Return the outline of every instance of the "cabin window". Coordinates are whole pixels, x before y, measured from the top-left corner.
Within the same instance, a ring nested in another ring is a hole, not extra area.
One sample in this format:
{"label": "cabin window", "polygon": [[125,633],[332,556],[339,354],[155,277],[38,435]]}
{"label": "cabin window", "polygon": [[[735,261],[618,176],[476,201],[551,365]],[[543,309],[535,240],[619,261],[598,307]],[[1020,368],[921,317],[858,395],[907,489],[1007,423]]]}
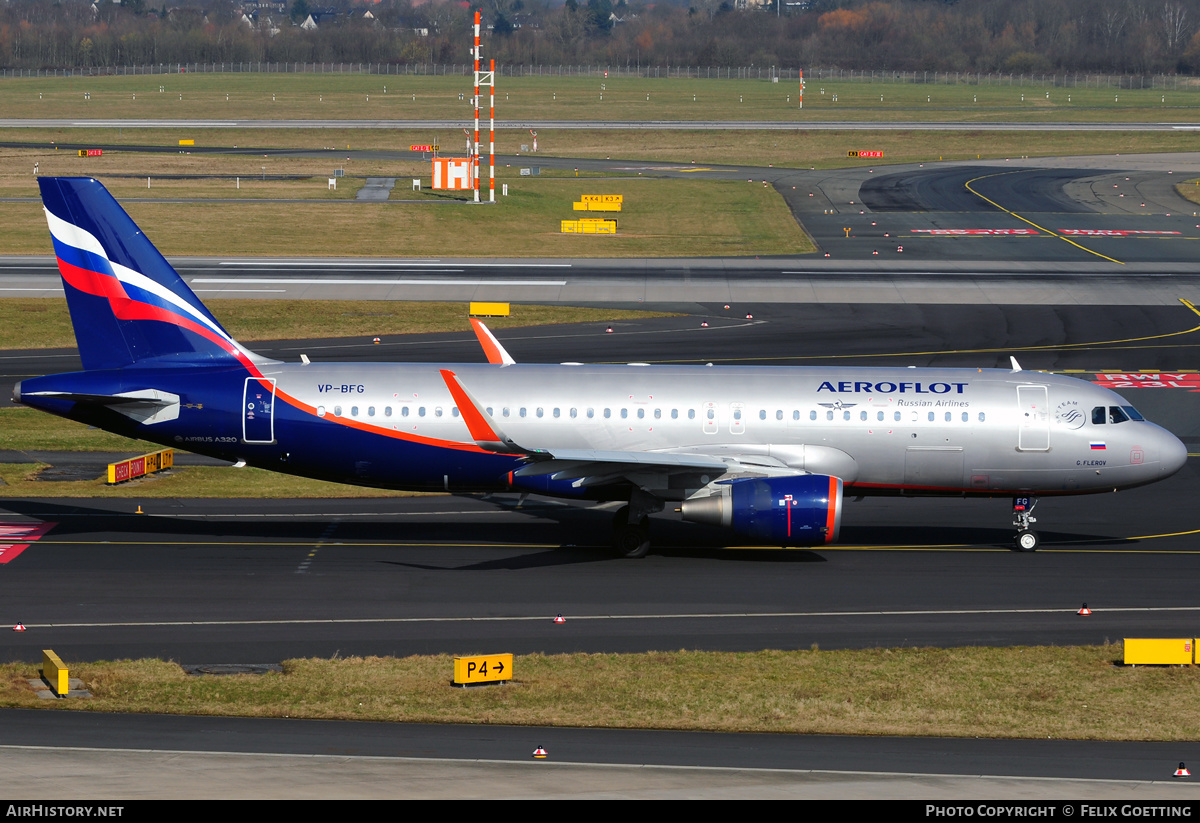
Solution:
{"label": "cabin window", "polygon": [[644,419],[645,415],[645,408],[637,408],[637,419]]}
{"label": "cabin window", "polygon": [[493,408],[489,406],[488,408],[487,406],[485,410],[488,416],[493,416]]}
{"label": "cabin window", "polygon": [[935,413],[931,411],[929,411],[927,417],[929,422],[933,422],[935,419]]}
{"label": "cabin window", "polygon": [[865,422],[868,418],[868,413],[864,410],[860,412],[860,420]]}
{"label": "cabin window", "polygon": [[386,406],[384,410],[384,417],[391,417],[394,409],[390,406]]}
{"label": "cabin window", "polygon": [[985,413],[981,412],[978,415],[978,421],[981,422],[985,422],[986,417]]}
{"label": "cabin window", "polygon": [[1106,408],[1103,406],[1093,408],[1092,413],[1092,423],[1095,425],[1103,425],[1106,421]]}
{"label": "cabin window", "polygon": [[318,417],[324,417],[326,413],[326,408],[322,405],[317,407],[317,413]]}
{"label": "cabin window", "polygon": [[672,409],[671,412],[671,419],[678,419],[679,415],[678,413],[678,409]]}
{"label": "cabin window", "polygon": [[715,420],[715,410],[711,408],[707,410],[706,416],[708,420]]}
{"label": "cabin window", "polygon": [[577,416],[577,409],[575,408],[571,408],[569,414],[570,418],[575,419]]}
{"label": "cabin window", "polygon": [[952,420],[952,413],[950,412],[946,412],[944,416],[945,422],[951,422]]}
{"label": "cabin window", "polygon": [[605,408],[603,412],[603,416],[606,420],[607,419],[611,418],[611,409],[609,408]]}
{"label": "cabin window", "polygon": [[894,421],[896,422],[900,422],[901,420],[901,412],[897,411],[895,412],[894,413]]}
{"label": "cabin window", "polygon": [[426,408],[424,407],[419,407],[418,410],[418,416],[420,417],[424,417],[426,413]]}
{"label": "cabin window", "polygon": [[879,411],[877,414],[877,421],[881,421],[880,422],[884,421],[885,415],[883,411]]}
{"label": "cabin window", "polygon": [[537,418],[542,418],[544,413],[542,407],[537,407],[535,413]]}
{"label": "cabin window", "polygon": [[695,409],[689,409],[688,412],[688,420],[695,419],[696,414]]}
{"label": "cabin window", "polygon": [[761,410],[760,409],[759,418],[761,420],[766,420],[766,417],[767,413],[765,409]]}
{"label": "cabin window", "polygon": [[435,407],[434,411],[434,415],[439,418],[443,416],[443,411],[442,407]]}
{"label": "cabin window", "polygon": [[357,417],[359,414],[359,406],[352,406],[350,412],[352,417]]}
{"label": "cabin window", "polygon": [[620,412],[620,416],[623,420],[628,418],[628,409],[626,408],[622,408]]}
{"label": "cabin window", "polygon": [[843,420],[848,422],[851,418],[851,413],[848,411],[843,411]]}
{"label": "cabin window", "polygon": [[654,417],[657,421],[657,419],[661,419],[662,415],[662,413],[661,409],[655,409],[654,413]]}
{"label": "cabin window", "polygon": [[776,415],[776,420],[781,422],[784,418],[784,414],[783,410],[777,410]]}
{"label": "cabin window", "polygon": [[586,412],[586,417],[591,420],[594,416],[594,409],[592,408],[588,408]]}
{"label": "cabin window", "polygon": [[969,421],[969,413],[967,412],[963,412],[961,418],[962,416],[962,422],[964,422],[965,423]]}
{"label": "cabin window", "polygon": [[736,421],[741,421],[742,417],[742,411],[740,409],[733,411],[733,419]]}
{"label": "cabin window", "polygon": [[451,408],[451,415],[456,418],[460,415],[459,409],[455,406]]}
{"label": "cabin window", "polygon": [[553,418],[560,418],[561,415],[560,410],[557,406],[553,410],[552,414]]}
{"label": "cabin window", "polygon": [[798,410],[794,410],[793,413],[792,418],[795,422],[796,421],[800,420],[800,411]]}
{"label": "cabin window", "polygon": [[502,417],[506,418],[510,417],[510,407],[503,407],[502,412]]}
{"label": "cabin window", "polygon": [[527,415],[527,410],[525,407],[521,407],[518,413],[520,418],[525,418]]}
{"label": "cabin window", "polygon": [[367,410],[367,416],[371,417],[375,416],[375,408],[374,406],[370,406]]}
{"label": "cabin window", "polygon": [[834,413],[832,410],[828,410],[826,414],[826,417],[827,421],[832,421],[834,418]]}
{"label": "cabin window", "polygon": [[410,410],[408,406],[402,406],[399,414],[403,417],[409,416],[409,412]]}
{"label": "cabin window", "polygon": [[342,406],[338,405],[334,407],[334,412],[335,416],[339,417],[343,415]]}
{"label": "cabin window", "polygon": [[809,419],[813,421],[817,420],[817,413],[815,410],[811,410],[809,414]]}

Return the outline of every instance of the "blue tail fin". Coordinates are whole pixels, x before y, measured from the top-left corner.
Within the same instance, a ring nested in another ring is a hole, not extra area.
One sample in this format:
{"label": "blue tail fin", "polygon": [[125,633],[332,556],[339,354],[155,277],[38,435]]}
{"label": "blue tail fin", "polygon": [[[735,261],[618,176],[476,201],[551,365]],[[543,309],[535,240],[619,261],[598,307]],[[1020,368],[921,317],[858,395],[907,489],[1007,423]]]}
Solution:
{"label": "blue tail fin", "polygon": [[100,182],[90,178],[41,178],[39,185],[77,341],[85,370],[117,368],[152,359],[162,361],[248,361],[248,355],[216,320]]}

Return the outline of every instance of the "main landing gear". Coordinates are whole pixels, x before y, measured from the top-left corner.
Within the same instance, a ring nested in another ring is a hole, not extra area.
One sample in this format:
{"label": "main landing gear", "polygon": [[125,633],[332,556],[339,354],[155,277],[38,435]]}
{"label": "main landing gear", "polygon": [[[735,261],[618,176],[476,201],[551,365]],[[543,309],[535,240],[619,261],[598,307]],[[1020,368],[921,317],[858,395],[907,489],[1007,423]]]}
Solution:
{"label": "main landing gear", "polygon": [[1024,552],[1032,552],[1037,550],[1040,542],[1037,533],[1030,528],[1031,524],[1036,522],[1036,518],[1031,516],[1037,502],[1036,498],[1028,497],[1014,497],[1013,502],[1014,525],[1018,529],[1015,539],[1015,545],[1018,550]]}
{"label": "main landing gear", "polygon": [[638,489],[634,489],[631,495],[629,504],[620,508],[615,514],[613,520],[613,548],[618,556],[628,558],[640,558],[646,556],[650,547],[650,538],[648,528],[648,514],[662,510],[664,504],[656,498]]}

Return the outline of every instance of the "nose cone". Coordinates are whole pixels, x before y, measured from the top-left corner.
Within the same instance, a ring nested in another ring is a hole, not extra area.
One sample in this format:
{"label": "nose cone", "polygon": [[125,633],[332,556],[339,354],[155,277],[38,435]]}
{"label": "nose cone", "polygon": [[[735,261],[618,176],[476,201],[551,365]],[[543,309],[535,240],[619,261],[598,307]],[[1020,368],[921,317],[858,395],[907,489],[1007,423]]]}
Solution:
{"label": "nose cone", "polygon": [[1161,457],[1160,461],[1162,468],[1162,478],[1171,475],[1179,471],[1185,464],[1188,457],[1187,448],[1179,439],[1163,429],[1161,433],[1160,453]]}

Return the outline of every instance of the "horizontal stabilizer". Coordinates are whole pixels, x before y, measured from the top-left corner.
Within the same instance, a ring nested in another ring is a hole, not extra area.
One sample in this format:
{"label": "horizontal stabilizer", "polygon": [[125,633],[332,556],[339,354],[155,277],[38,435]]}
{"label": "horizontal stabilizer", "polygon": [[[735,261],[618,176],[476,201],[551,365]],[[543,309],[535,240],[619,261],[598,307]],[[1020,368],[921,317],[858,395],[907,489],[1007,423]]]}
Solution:
{"label": "horizontal stabilizer", "polygon": [[51,391],[29,392],[23,393],[23,397],[42,397],[66,400],[84,404],[110,407],[115,411],[141,423],[152,424],[177,419],[179,415],[180,401],[179,395],[155,389],[143,389],[113,394],[98,394],[75,392]]}

